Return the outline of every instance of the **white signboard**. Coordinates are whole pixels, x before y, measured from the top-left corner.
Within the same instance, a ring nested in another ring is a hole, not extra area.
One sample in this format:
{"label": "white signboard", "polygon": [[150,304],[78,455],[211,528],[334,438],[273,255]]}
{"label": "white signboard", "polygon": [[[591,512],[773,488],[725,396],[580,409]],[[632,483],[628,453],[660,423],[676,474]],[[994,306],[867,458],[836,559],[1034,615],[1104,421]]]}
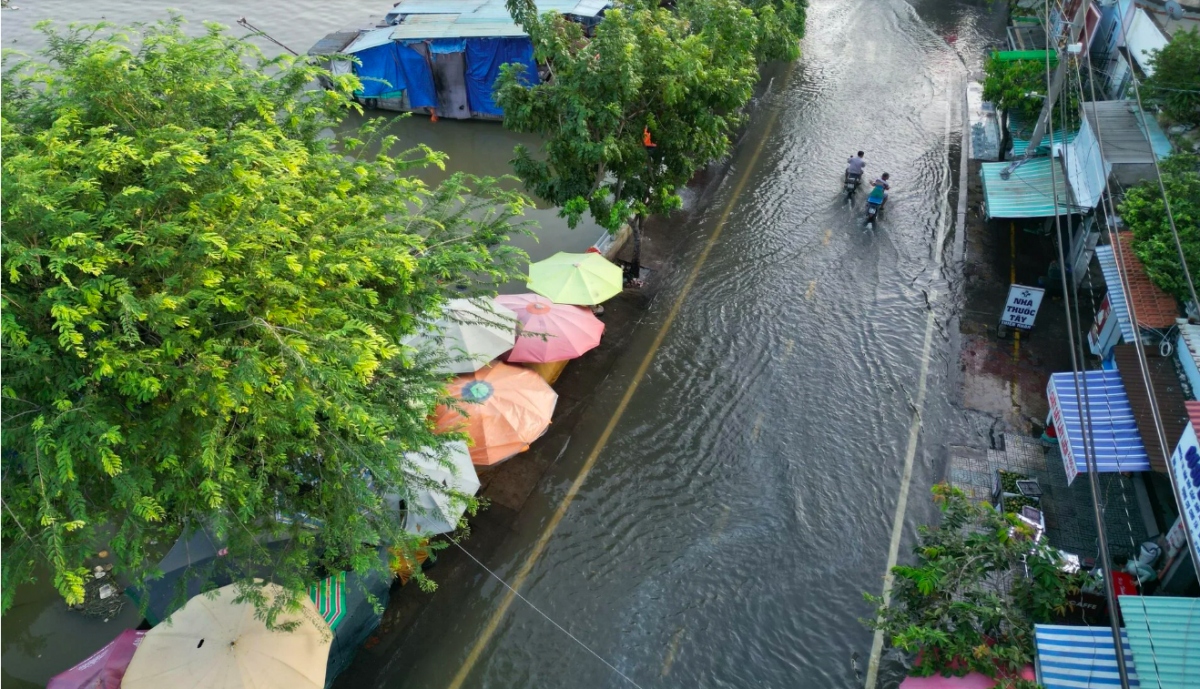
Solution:
{"label": "white signboard", "polygon": [[1067,428],[1055,385],[1055,381],[1052,377],[1048,387],[1048,399],[1052,418],[1055,430],[1060,446],[1060,451],[1067,479],[1068,486],[1072,484],[1079,472],[1071,446]]}
{"label": "white signboard", "polygon": [[1043,288],[1030,287],[1012,284],[1010,290],[1001,318],[1000,325],[1025,330],[1032,329],[1044,292]]}
{"label": "white signboard", "polygon": [[1187,523],[1188,530],[1194,535],[1200,534],[1200,441],[1197,437],[1197,430],[1194,423],[1187,426],[1171,458],[1171,466],[1182,501],[1179,505],[1182,517]]}

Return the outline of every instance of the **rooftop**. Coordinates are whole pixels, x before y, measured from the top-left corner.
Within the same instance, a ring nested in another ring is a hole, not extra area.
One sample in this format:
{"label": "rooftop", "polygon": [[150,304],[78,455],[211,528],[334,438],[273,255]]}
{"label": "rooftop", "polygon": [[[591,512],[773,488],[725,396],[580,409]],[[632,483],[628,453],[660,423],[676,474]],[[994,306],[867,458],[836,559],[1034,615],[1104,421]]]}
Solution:
{"label": "rooftop", "polygon": [[[520,36],[525,32],[515,24],[506,7],[504,0],[399,0],[387,13],[384,23],[396,26],[391,36],[392,40],[405,40],[439,38],[489,37]],[[553,11],[582,18],[595,18],[611,5],[611,0],[535,0],[539,12]]]}
{"label": "rooftop", "polygon": [[1165,455],[1159,441],[1149,394],[1137,356],[1137,344],[1123,344],[1115,347],[1113,351],[1115,361],[1152,469],[1164,474],[1168,469],[1168,458],[1182,434],[1189,420],[1182,385],[1175,371],[1173,358],[1159,356],[1157,352],[1143,348],[1150,380],[1150,387],[1162,421],[1166,450]]}
{"label": "rooftop", "polygon": [[1128,288],[1125,295],[1130,308],[1139,326],[1145,328],[1164,330],[1174,325],[1179,313],[1178,304],[1174,297],[1166,293],[1152,283],[1143,265],[1131,249],[1133,238],[1130,232],[1120,232],[1120,250],[1118,251],[1114,242],[1114,254],[1118,254],[1123,258]]}
{"label": "rooftop", "polygon": [[1118,601],[1124,617],[1128,639],[1142,685],[1148,687],[1197,687],[1200,674],[1200,599],[1162,596],[1134,596],[1122,595]]}
{"label": "rooftop", "polygon": [[1130,101],[1085,102],[1082,107],[1088,122],[1093,132],[1098,132],[1104,159],[1111,164],[1150,164],[1169,155],[1171,151],[1171,145],[1153,116],[1149,116]]}

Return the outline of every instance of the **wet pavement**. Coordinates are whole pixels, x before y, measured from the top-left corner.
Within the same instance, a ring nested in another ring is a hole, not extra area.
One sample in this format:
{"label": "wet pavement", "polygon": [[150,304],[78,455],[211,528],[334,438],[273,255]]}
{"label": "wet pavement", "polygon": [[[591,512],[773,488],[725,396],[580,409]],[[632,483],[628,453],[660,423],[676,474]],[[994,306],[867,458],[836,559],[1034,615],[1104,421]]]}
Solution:
{"label": "wet pavement", "polygon": [[[960,408],[958,331],[962,234],[953,227],[964,77],[1003,20],[989,1],[812,0],[803,58],[794,66],[767,70],[767,90],[725,175],[684,214],[660,224],[648,243],[658,275],[652,294],[628,297],[613,311],[609,357],[559,382],[565,398],[552,431],[530,454],[509,461],[530,491],[494,499],[463,546],[500,577],[520,585],[521,600],[463,555],[448,555],[430,572],[441,588],[420,599],[404,596],[413,614],[398,616],[376,645],[363,651],[339,687],[608,687],[637,686],[726,687],[862,686],[873,637],[858,619],[871,613],[861,594],[881,590],[901,488],[909,488],[899,544],[932,515],[927,488],[946,474],[948,444],[987,446],[996,420]],[[893,195],[874,231],[862,228],[863,196],[850,208],[838,197],[844,159],[860,148],[867,151],[868,173],[892,172]],[[257,24],[302,47],[350,14],[356,3],[294,4]],[[10,653],[36,632],[13,621],[5,617],[5,687],[9,686]],[[242,9],[218,2],[203,17],[231,23]],[[613,671],[531,607],[535,606],[620,672]],[[134,21],[145,3],[116,4]],[[898,671],[885,666],[880,686],[895,686]]]}

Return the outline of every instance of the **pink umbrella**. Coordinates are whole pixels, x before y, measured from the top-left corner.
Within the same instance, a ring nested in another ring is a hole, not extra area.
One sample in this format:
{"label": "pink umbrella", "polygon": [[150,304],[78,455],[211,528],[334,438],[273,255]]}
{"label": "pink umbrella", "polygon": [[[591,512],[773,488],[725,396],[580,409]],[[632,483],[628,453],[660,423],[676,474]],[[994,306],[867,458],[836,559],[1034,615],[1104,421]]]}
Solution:
{"label": "pink umbrella", "polygon": [[137,648],[146,632],[130,629],[124,631],[114,640],[85,660],[72,668],[51,678],[46,689],[116,689],[120,687],[123,678]]}
{"label": "pink umbrella", "polygon": [[553,303],[547,298],[537,294],[528,293],[515,295],[502,295],[495,298],[496,303],[515,312],[519,320],[518,337],[515,345],[504,359],[510,362],[544,363],[576,358],[598,345],[605,326],[587,308]]}

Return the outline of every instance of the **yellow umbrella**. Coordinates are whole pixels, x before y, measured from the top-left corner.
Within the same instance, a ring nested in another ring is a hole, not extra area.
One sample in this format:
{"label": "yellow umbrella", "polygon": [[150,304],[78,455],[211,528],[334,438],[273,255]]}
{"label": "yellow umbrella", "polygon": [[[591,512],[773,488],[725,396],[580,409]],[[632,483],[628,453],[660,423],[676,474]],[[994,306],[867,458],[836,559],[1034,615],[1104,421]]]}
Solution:
{"label": "yellow umbrella", "polygon": [[[333,636],[328,625],[308,595],[300,596],[300,613],[280,613],[276,625],[298,622],[293,631],[271,631],[256,615],[252,602],[235,603],[238,593],[235,585],[228,585],[211,594],[193,597],[167,621],[149,630],[135,654],[120,685],[125,689],[295,689],[323,689],[329,652]],[[262,590],[268,604],[283,593],[283,588],[267,583]]]}

